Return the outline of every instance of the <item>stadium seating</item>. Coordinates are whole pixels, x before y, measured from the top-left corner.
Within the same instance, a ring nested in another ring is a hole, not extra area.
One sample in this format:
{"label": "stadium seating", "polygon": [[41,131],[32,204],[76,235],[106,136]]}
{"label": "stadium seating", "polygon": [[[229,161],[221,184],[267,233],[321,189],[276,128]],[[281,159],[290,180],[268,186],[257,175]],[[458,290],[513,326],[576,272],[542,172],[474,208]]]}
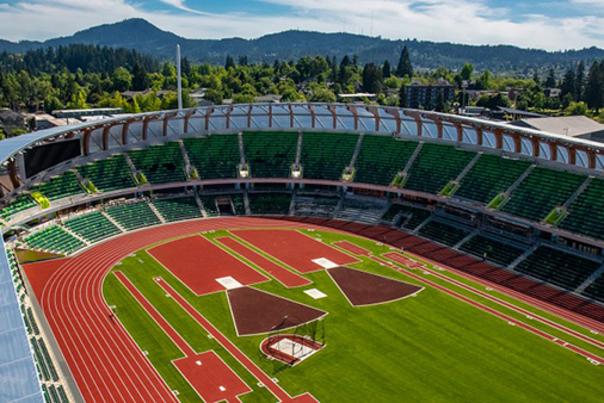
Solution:
{"label": "stadium seating", "polygon": [[569,254],[559,250],[544,246],[540,246],[529,256],[520,263],[515,269],[519,272],[527,274],[539,279],[569,290],[574,290],[594,272],[602,264],[597,262],[584,258]]}
{"label": "stadium seating", "polygon": [[68,171],[51,179],[47,182],[32,188],[32,191],[37,191],[41,193],[51,201],[78,194],[84,193],[84,190],[80,184],[79,181],[74,172]]}
{"label": "stadium seating", "polygon": [[310,132],[303,135],[303,142],[301,160],[304,178],[332,180],[340,180],[345,167],[350,164],[358,139],[358,135],[354,134],[330,133],[318,133]]}
{"label": "stadium seating", "polygon": [[149,183],[156,184],[172,182],[185,181],[186,177],[184,165],[184,161],[179,144],[175,142],[171,142],[165,144],[152,146],[142,150],[129,151],[128,154],[137,169],[144,173]]}
{"label": "stadium seating", "polygon": [[492,262],[500,265],[506,267],[523,254],[524,250],[510,245],[481,235],[478,235],[473,237],[463,244],[460,248],[463,251]]}
{"label": "stadium seating", "polygon": [[436,144],[424,144],[422,148],[408,173],[408,179],[405,185],[408,189],[430,193],[437,194],[443,189],[445,185],[457,177],[474,157],[476,153],[456,149],[451,146]]}
{"label": "stadium seating", "polygon": [[469,232],[465,230],[455,227],[436,221],[431,221],[419,229],[419,234],[425,237],[449,246],[453,246],[462,240]]}
{"label": "stadium seating", "polygon": [[291,165],[295,162],[298,133],[256,132],[243,133],[246,161],[250,165],[251,175],[259,178],[278,177],[285,178],[289,177]]}
{"label": "stadium seating", "polygon": [[296,209],[295,214],[302,216],[329,216],[335,213],[336,208],[340,200],[338,197],[332,197],[318,196],[314,197],[306,196],[296,196]]}
{"label": "stadium seating", "polygon": [[35,202],[30,196],[26,194],[22,194],[17,197],[9,204],[5,207],[0,210],[0,215],[3,219],[8,220],[14,215],[20,212],[36,206]]}
{"label": "stadium seating", "polygon": [[201,212],[194,197],[180,197],[182,198],[164,199],[158,199],[153,201],[153,204],[163,217],[169,222],[177,221],[201,217]]}
{"label": "stadium seating", "polygon": [[589,185],[568,208],[568,215],[561,223],[559,227],[567,230],[600,239],[604,239],[604,180],[600,179],[593,179]]}
{"label": "stadium seating", "polygon": [[203,204],[205,210],[208,216],[218,216],[219,214],[218,208],[216,207],[215,198],[210,196],[200,196],[200,198]]}
{"label": "stadium seating", "polygon": [[104,160],[97,161],[83,166],[77,167],[80,175],[92,182],[99,191],[104,192],[108,192],[120,189],[130,188],[135,186],[128,163],[123,155],[117,155]]}
{"label": "stadium seating", "polygon": [[288,194],[277,194],[273,193],[263,194],[258,194],[250,193],[249,196],[250,207],[252,214],[271,214],[286,215],[288,214],[291,201],[291,196]]}
{"label": "stadium seating", "polygon": [[94,243],[111,236],[116,235],[121,232],[115,225],[102,214],[99,212],[92,212],[78,216],[65,221],[64,225],[72,231],[88,241]]}
{"label": "stadium seating", "polygon": [[588,296],[586,297],[592,298],[599,301],[604,302],[604,274],[602,274],[592,283],[583,291],[583,295]]}
{"label": "stadium seating", "polygon": [[578,188],[585,179],[584,176],[537,167],[522,182],[512,194],[510,200],[503,206],[502,211],[534,221],[541,221],[550,213],[552,209],[565,203],[568,199]]}
{"label": "stadium seating", "polygon": [[131,230],[161,223],[159,219],[151,209],[146,202],[138,202],[134,203],[130,203],[112,206],[107,208],[106,212],[124,228],[128,230]]}
{"label": "stadium seating", "polygon": [[426,210],[405,206],[400,206],[399,211],[401,214],[401,218],[400,225],[405,228],[413,230],[431,216],[431,212]]}
{"label": "stadium seating", "polygon": [[67,254],[70,254],[86,245],[84,243],[70,234],[62,228],[56,225],[52,225],[25,238],[25,242],[32,248],[36,249]]}
{"label": "stadium seating", "polygon": [[240,162],[240,155],[237,135],[212,135],[206,138],[188,138],[183,140],[186,149],[191,163],[196,168],[201,179],[212,179],[237,178],[237,166]]}
{"label": "stadium seating", "polygon": [[239,194],[231,195],[231,199],[235,210],[235,214],[237,215],[241,215],[245,214],[245,209],[244,205],[243,196]]}
{"label": "stadium seating", "polygon": [[356,171],[354,182],[367,183],[388,186],[398,172],[403,170],[407,162],[417,147],[419,143],[396,140],[389,136],[366,135],[363,139],[362,147],[355,164]]}
{"label": "stadium seating", "polygon": [[487,204],[496,196],[500,193],[505,192],[527,169],[530,165],[530,162],[522,161],[512,160],[493,155],[483,154],[464,177],[461,182],[460,186],[455,195]]}

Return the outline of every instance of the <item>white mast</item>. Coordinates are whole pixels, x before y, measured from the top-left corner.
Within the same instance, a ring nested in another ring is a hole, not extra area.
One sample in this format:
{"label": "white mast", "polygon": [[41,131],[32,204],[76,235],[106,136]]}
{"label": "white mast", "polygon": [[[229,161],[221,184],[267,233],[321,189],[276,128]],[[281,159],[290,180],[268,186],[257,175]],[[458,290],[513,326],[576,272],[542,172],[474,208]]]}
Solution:
{"label": "white mast", "polygon": [[180,45],[177,45],[176,50],[176,58],[177,80],[177,89],[178,107],[179,112],[183,109],[182,90],[181,64],[181,56]]}

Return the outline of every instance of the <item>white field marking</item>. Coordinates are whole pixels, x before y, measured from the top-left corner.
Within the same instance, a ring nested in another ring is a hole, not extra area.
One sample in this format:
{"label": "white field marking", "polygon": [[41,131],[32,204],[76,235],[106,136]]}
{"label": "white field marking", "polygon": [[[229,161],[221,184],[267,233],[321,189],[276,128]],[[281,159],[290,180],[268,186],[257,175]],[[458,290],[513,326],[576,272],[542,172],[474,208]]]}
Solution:
{"label": "white field marking", "polygon": [[231,276],[225,276],[227,277],[223,277],[215,279],[216,282],[223,286],[226,290],[230,290],[240,288],[244,286]]}
{"label": "white field marking", "polygon": [[327,295],[319,290],[315,288],[311,288],[313,289],[304,290],[304,293],[316,300],[319,299],[327,297]]}
{"label": "white field marking", "polygon": [[225,392],[226,390],[226,388],[225,387],[221,385],[220,387],[219,385],[219,389],[221,392]]}
{"label": "white field marking", "polygon": [[328,269],[338,267],[340,266],[334,262],[329,260],[329,259],[322,257],[320,258],[312,259],[311,261],[316,264],[324,268],[324,269]]}
{"label": "white field marking", "polygon": [[287,338],[284,338],[272,344],[270,347],[271,348],[296,359],[302,361],[307,358],[314,354],[317,350],[306,346],[291,339]]}
{"label": "white field marking", "polygon": [[200,360],[196,360],[198,361],[195,361],[195,363],[197,366],[201,366],[202,364],[202,362]]}

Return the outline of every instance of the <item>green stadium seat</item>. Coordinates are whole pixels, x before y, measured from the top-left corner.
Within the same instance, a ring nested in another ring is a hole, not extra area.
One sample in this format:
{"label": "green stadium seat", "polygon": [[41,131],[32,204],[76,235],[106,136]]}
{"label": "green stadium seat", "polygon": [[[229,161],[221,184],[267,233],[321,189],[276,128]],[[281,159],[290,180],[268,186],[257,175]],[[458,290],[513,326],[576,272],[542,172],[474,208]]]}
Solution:
{"label": "green stadium seat", "polygon": [[118,155],[106,159],[97,161],[77,168],[82,177],[87,179],[92,182],[99,191],[104,192],[108,192],[121,189],[131,188],[135,186],[131,173],[131,169],[123,155]]}
{"label": "green stadium seat", "polygon": [[524,250],[496,240],[480,235],[476,235],[460,246],[460,250],[471,254],[480,258],[485,258],[487,260],[500,265],[506,267],[519,257],[525,252]]}
{"label": "green stadium seat", "polygon": [[604,239],[604,180],[600,179],[592,179],[591,183],[587,187],[568,208],[568,216],[563,220],[559,226],[560,228],[599,239]]}
{"label": "green stadium seat", "polygon": [[405,188],[428,193],[438,194],[444,187],[448,183],[456,178],[470,162],[476,154],[472,152],[457,149],[452,146],[436,144],[424,144],[408,173],[408,180],[406,181]]}
{"label": "green stadium seat", "polygon": [[85,193],[75,173],[71,171],[68,171],[63,174],[52,178],[47,182],[36,186],[31,189],[33,191],[37,191],[41,193],[50,200],[57,200],[62,198],[79,194]]}
{"label": "green stadium seat", "polygon": [[3,219],[8,220],[13,216],[23,211],[31,208],[37,206],[36,202],[27,194],[23,194],[18,196],[10,203],[6,206],[0,210],[0,215]]}
{"label": "green stadium seat", "polygon": [[592,298],[601,302],[604,302],[604,273],[597,278],[581,293],[587,297]]}
{"label": "green stadium seat", "polygon": [[355,163],[355,176],[354,181],[360,183],[365,183],[382,185],[386,186],[390,185],[396,174],[404,169],[407,162],[417,147],[419,143],[406,141],[401,141],[389,136],[365,135],[363,139],[362,146]]}
{"label": "green stadium seat", "polygon": [[135,167],[144,173],[149,183],[158,184],[172,182],[186,181],[186,177],[183,157],[179,144],[175,142],[171,142],[161,145],[156,145],[140,150],[129,151],[128,153]]}
{"label": "green stadium seat", "polygon": [[290,167],[295,162],[298,134],[289,132],[245,132],[243,136],[246,160],[250,167],[251,175],[258,178],[286,178],[290,176]]}
{"label": "green stadium seat", "polygon": [[303,168],[303,178],[331,180],[340,180],[344,169],[350,164],[358,139],[358,135],[354,134],[336,133],[322,133],[308,132],[303,134],[303,142],[301,158],[301,164]]}
{"label": "green stadium seat", "polygon": [[529,256],[521,262],[515,269],[519,272],[527,274],[544,281],[558,286],[568,290],[574,290],[592,274],[596,270],[601,266],[601,263],[597,262],[552,248],[545,246],[540,246]]}
{"label": "green stadium seat", "polygon": [[169,222],[179,221],[189,219],[197,218],[201,217],[201,212],[194,197],[179,197],[181,198],[163,199],[157,199],[153,201],[153,204],[163,217]]}
{"label": "green stadium seat", "polygon": [[159,219],[146,202],[135,202],[137,203],[132,203],[117,205],[106,208],[106,212],[124,228],[128,230],[131,230],[153,225],[156,225],[160,223]]}
{"label": "green stadium seat", "polygon": [[57,225],[52,225],[26,237],[25,241],[31,248],[67,254],[70,254],[84,247],[84,243]]}
{"label": "green stadium seat", "polygon": [[563,205],[578,188],[586,178],[583,176],[566,172],[556,171],[547,168],[537,167],[522,182],[512,193],[509,201],[503,206],[502,211],[534,221],[541,221],[550,213],[553,208]]}
{"label": "green stadium seat", "polygon": [[530,162],[513,160],[494,155],[483,154],[463,178],[459,188],[454,195],[487,204],[497,195],[508,190],[514,183],[530,166]]}
{"label": "green stadium seat", "polygon": [[431,221],[419,229],[419,234],[424,237],[439,242],[448,246],[453,246],[459,242],[470,233],[466,230],[455,227],[436,221]]}
{"label": "green stadium seat", "polygon": [[250,193],[249,196],[250,207],[252,214],[271,214],[286,215],[288,214],[291,201],[291,196],[288,194],[276,194],[272,193],[268,194],[258,194]]}
{"label": "green stadium seat", "polygon": [[201,179],[216,179],[237,178],[237,167],[240,162],[240,155],[238,139],[238,135],[210,135],[209,137],[201,138],[187,138],[183,140],[188,155],[191,163],[197,170]]}
{"label": "green stadium seat", "polygon": [[92,212],[90,213],[78,216],[65,221],[64,225],[72,231],[88,241],[94,243],[106,238],[119,234],[122,231],[117,227],[100,212]]}

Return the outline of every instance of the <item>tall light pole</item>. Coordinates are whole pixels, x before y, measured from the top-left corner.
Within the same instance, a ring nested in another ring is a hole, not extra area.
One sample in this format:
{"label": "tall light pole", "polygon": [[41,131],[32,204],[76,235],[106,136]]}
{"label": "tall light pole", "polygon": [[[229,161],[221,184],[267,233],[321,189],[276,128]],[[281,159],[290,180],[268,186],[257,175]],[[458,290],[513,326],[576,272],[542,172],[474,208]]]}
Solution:
{"label": "tall light pole", "polygon": [[182,88],[181,64],[181,56],[180,45],[177,45],[176,50],[176,58],[177,80],[177,89],[178,107],[179,112],[183,109]]}

